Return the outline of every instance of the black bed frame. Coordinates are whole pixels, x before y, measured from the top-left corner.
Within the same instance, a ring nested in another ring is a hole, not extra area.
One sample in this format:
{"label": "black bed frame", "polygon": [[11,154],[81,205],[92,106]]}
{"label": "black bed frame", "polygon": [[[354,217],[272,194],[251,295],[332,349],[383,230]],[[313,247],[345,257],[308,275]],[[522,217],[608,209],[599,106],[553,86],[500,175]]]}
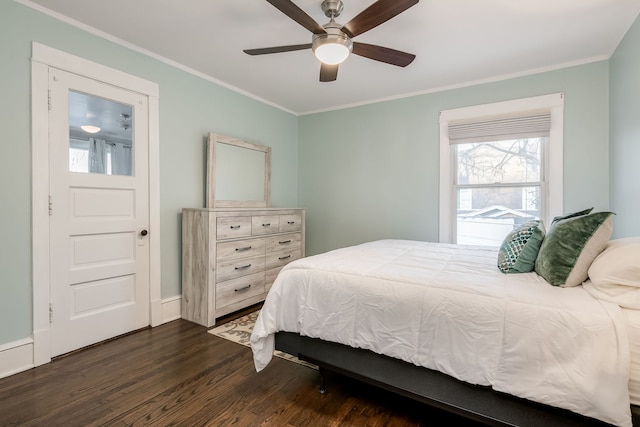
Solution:
{"label": "black bed frame", "polygon": [[[522,399],[494,391],[490,387],[478,386],[465,383],[442,373],[368,351],[287,332],[278,332],[275,337],[276,349],[295,356],[325,369],[377,386],[419,401],[426,404],[487,425],[496,426],[547,426],[605,426],[609,424],[564,410]],[[637,407],[632,407],[634,425],[640,425],[640,414]]]}

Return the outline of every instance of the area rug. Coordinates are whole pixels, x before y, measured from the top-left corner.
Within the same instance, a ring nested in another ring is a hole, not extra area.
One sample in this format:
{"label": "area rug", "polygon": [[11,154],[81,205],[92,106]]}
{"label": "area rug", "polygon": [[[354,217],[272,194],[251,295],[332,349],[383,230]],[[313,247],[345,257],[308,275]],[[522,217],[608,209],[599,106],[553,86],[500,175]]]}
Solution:
{"label": "area rug", "polygon": [[[208,330],[208,332],[214,335],[242,345],[250,348],[250,337],[257,318],[260,310],[258,310],[246,315],[230,321],[224,324]],[[316,369],[318,367],[314,365],[301,360],[296,357],[280,351],[275,351],[274,355],[281,358],[306,366]]]}

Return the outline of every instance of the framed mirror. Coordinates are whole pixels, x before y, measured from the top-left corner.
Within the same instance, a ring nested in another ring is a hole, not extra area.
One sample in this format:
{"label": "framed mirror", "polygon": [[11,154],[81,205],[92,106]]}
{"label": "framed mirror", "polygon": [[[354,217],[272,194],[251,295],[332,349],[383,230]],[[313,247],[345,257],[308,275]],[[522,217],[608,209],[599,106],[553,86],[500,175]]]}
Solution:
{"label": "framed mirror", "polygon": [[270,207],[271,147],[247,142],[236,138],[210,133],[207,144],[207,184],[206,207],[210,208],[229,207]]}

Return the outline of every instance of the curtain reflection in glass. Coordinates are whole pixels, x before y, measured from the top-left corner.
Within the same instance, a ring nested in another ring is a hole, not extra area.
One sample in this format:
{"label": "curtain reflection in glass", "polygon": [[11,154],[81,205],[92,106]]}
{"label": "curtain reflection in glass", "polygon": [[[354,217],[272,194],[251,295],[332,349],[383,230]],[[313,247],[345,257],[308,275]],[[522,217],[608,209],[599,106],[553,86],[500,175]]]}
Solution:
{"label": "curtain reflection in glass", "polygon": [[121,143],[115,143],[111,147],[111,156],[112,174],[117,175],[125,175],[129,176],[132,175],[131,166],[132,162],[131,151],[131,146],[127,146]]}
{"label": "curtain reflection in glass", "polygon": [[91,138],[87,141],[71,139],[69,155],[69,169],[71,172],[90,173],[100,173],[112,175],[118,175],[131,176],[132,154],[131,147],[120,143],[108,143],[103,140]]}
{"label": "curtain reflection in glass", "polygon": [[105,173],[107,169],[106,160],[107,156],[106,149],[106,141],[99,139],[90,138],[88,148],[89,153],[88,160],[88,171],[92,173]]}

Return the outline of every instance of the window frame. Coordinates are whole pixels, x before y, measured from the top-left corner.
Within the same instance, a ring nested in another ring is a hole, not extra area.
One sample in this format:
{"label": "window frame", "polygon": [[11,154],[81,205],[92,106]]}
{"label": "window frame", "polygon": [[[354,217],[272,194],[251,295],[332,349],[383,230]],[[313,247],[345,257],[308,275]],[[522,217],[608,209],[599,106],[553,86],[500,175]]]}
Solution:
{"label": "window frame", "polygon": [[480,105],[440,111],[440,155],[439,212],[439,241],[443,243],[455,243],[457,214],[455,193],[456,189],[454,173],[456,160],[453,146],[449,140],[449,125],[450,121],[476,120],[504,115],[525,114],[529,112],[542,110],[549,111],[551,115],[551,123],[549,137],[542,149],[542,180],[540,189],[543,208],[539,214],[544,224],[550,224],[550,220],[563,212],[563,143],[564,93],[553,94]]}

